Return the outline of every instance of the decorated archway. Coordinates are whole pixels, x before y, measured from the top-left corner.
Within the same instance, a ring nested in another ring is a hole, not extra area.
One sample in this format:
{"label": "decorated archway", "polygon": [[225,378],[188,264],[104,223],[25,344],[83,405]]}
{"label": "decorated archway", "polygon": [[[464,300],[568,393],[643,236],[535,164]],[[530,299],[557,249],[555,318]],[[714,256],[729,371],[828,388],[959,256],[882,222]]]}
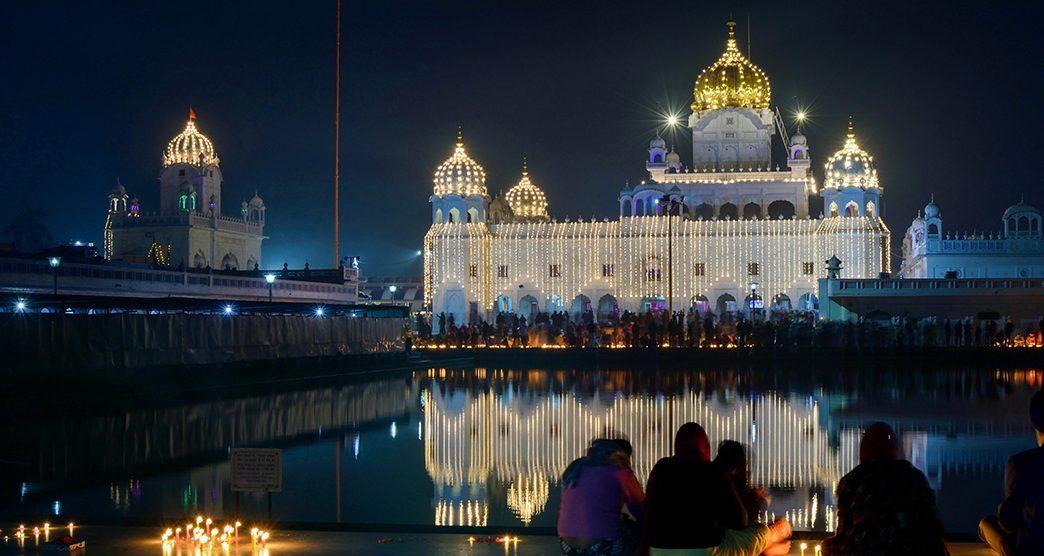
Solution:
{"label": "decorated archway", "polygon": [[590,299],[585,294],[580,294],[575,297],[570,305],[569,311],[570,319],[575,322],[581,319],[584,313],[593,312],[592,303]]}
{"label": "decorated archway", "polygon": [[606,294],[601,297],[598,302],[597,318],[599,322],[607,322],[614,321],[619,315],[620,311],[617,299],[612,294]]}

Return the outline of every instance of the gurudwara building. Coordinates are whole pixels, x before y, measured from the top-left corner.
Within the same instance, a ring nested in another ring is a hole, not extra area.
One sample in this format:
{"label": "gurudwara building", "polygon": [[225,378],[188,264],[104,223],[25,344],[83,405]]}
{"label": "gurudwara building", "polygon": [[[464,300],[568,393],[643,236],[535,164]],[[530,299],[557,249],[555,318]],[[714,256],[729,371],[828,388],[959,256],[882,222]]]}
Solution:
{"label": "gurudwara building", "polygon": [[[835,255],[843,261],[844,278],[875,278],[890,269],[889,231],[879,215],[882,190],[873,158],[859,147],[851,121],[842,147],[826,161],[823,185],[818,189],[806,138],[799,133],[789,138],[778,110],[771,109],[769,78],[739,51],[731,21],[724,54],[697,77],[687,127],[692,131],[692,165],[683,165],[680,155],[658,136],[650,141],[646,163],[649,179],[618,193],[619,219],[596,221],[555,220],[549,216],[547,199],[524,163],[520,180],[502,196],[489,197],[484,168],[469,155],[460,133],[452,156],[436,169],[431,203],[432,225],[424,239],[424,303],[433,313],[451,315],[459,323],[491,318],[499,312],[515,312],[530,319],[538,311],[594,312],[600,321],[620,312],[694,308],[719,314],[762,308],[768,310],[815,309],[817,280],[826,274],[825,261]],[[773,165],[773,141],[783,144],[787,160]],[[823,213],[813,215],[809,206],[814,195],[822,197]]]}
{"label": "gurudwara building", "polygon": [[130,198],[124,186],[118,183],[109,196],[108,211],[104,229],[103,254],[105,258],[152,263],[159,266],[249,270],[261,265],[261,250],[266,208],[264,202],[256,193],[249,202],[243,200],[235,216],[224,215],[221,189],[223,181],[219,158],[212,142],[197,129],[195,113],[190,108],[190,116],[184,130],[169,142],[163,156],[163,168],[159,178],[160,204],[157,211],[144,213],[137,197]]}

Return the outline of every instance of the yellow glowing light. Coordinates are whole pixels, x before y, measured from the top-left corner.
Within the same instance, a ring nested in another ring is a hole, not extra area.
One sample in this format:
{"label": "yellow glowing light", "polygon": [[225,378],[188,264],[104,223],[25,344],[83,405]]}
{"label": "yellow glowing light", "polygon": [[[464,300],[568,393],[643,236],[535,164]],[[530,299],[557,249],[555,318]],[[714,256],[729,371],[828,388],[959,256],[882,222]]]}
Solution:
{"label": "yellow glowing light", "polygon": [[672,114],[673,115],[668,116],[667,120],[667,124],[670,126],[674,126],[678,125],[679,121],[679,120],[677,116]]}
{"label": "yellow glowing light", "polygon": [[465,150],[462,134],[458,130],[458,137],[455,149],[451,157],[439,166],[434,175],[434,196],[444,196],[454,194],[463,197],[478,195],[484,196],[488,195],[486,188],[486,175],[483,167],[470,157]]}
{"label": "yellow glowing light", "polygon": [[852,186],[864,189],[876,188],[880,189],[876,167],[873,158],[857,144],[853,124],[850,117],[848,126],[848,130],[844,146],[831,157],[825,165],[825,175],[824,188],[830,188],[841,189]]}
{"label": "yellow glowing light", "polygon": [[217,166],[220,160],[217,155],[212,142],[197,129],[194,118],[190,118],[184,130],[170,141],[165,151],[163,159],[164,167],[168,167],[174,164],[179,164]]}
{"label": "yellow glowing light", "polygon": [[546,197],[542,190],[534,184],[529,178],[527,165],[524,161],[521,180],[505,194],[505,198],[515,217],[522,219],[548,219],[547,204]]}
{"label": "yellow glowing light", "polygon": [[735,22],[728,21],[728,38],[725,51],[717,61],[702,72],[696,81],[694,89],[694,101],[691,106],[693,111],[712,110],[729,107],[741,107],[761,110],[769,108],[771,91],[768,79],[764,72],[740,53],[735,38]]}
{"label": "yellow glowing light", "polygon": [[796,115],[796,118],[798,122],[803,122],[806,118],[807,114],[803,111],[798,111]]}

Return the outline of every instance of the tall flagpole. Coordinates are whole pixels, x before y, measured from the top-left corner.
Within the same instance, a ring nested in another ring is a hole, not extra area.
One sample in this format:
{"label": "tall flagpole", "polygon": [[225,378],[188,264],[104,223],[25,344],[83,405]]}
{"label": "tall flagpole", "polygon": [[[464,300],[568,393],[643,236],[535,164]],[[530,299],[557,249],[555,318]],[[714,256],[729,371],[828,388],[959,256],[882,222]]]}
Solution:
{"label": "tall flagpole", "polygon": [[341,83],[340,74],[341,36],[341,0],[337,0],[337,21],[336,44],[336,67],[335,74],[336,78],[335,95],[335,163],[333,208],[334,212],[333,245],[333,262],[334,268],[338,268],[340,264],[339,239],[339,139],[340,103],[340,87]]}

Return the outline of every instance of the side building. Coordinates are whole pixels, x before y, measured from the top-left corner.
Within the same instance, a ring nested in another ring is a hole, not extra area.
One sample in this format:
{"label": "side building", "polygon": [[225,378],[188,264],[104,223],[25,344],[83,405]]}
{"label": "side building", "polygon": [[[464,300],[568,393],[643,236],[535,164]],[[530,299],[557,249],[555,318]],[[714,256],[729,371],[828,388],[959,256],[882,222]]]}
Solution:
{"label": "side building", "polygon": [[[546,196],[524,164],[519,182],[502,196],[489,197],[484,168],[470,156],[459,133],[454,153],[435,171],[431,226],[424,239],[424,304],[435,314],[445,313],[459,323],[491,319],[500,312],[517,313],[531,321],[537,312],[593,313],[602,322],[623,311],[694,310],[725,316],[763,308],[772,311],[811,310],[818,308],[817,280],[825,275],[825,261],[835,255],[845,261],[845,277],[868,278],[890,271],[889,231],[878,213],[882,192],[873,158],[858,145],[851,121],[843,147],[827,160],[823,187],[817,190],[806,137],[799,133],[789,138],[778,112],[771,109],[768,77],[739,52],[731,21],[724,54],[697,78],[688,126],[693,132],[693,165],[683,166],[680,155],[658,136],[650,142],[646,166],[650,179],[619,193],[620,218],[589,222],[551,219]],[[780,141],[787,153],[784,169],[772,164],[772,141]],[[827,214],[810,215],[810,197],[821,195]]]}

